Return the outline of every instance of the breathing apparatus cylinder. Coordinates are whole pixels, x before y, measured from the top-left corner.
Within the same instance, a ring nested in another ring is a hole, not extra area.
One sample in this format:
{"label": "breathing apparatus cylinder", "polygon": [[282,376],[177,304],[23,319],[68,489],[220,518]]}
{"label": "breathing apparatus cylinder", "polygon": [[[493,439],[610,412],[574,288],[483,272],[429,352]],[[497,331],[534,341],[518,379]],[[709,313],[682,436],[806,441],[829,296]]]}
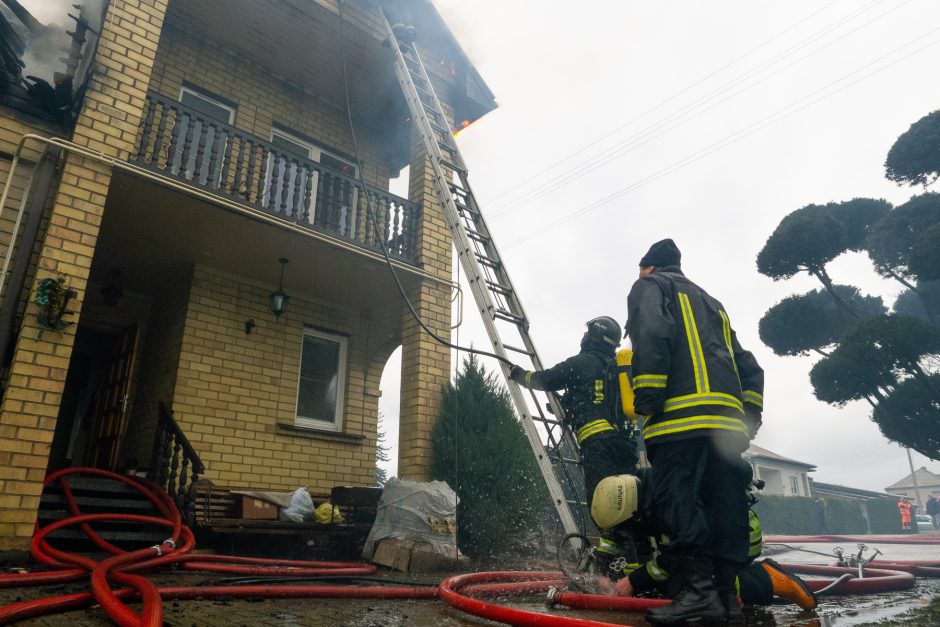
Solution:
{"label": "breathing apparatus cylinder", "polygon": [[634,405],[634,394],[632,386],[632,376],[631,369],[633,350],[625,348],[620,350],[616,354],[617,378],[617,383],[619,388],[621,401],[621,409],[624,415],[630,420],[635,423],[638,418],[635,412]]}

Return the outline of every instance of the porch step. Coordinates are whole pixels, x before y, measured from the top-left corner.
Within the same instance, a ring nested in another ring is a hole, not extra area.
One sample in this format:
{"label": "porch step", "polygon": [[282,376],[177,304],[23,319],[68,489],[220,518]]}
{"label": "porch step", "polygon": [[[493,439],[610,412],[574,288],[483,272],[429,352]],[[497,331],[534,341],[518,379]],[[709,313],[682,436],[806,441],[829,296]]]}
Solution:
{"label": "porch step", "polygon": [[[108,513],[159,516],[157,509],[147,498],[135,490],[118,482],[105,479],[86,477],[69,477],[69,484],[79,511],[84,514]],[[158,525],[146,525],[134,522],[106,520],[92,523],[92,528],[105,540],[125,550],[133,550],[158,544],[169,536],[169,528]],[[100,549],[90,541],[78,524],[54,531],[46,537],[51,544],[60,549],[85,555],[100,554]],[[60,486],[56,483],[45,489],[41,497],[38,518],[39,525],[43,526],[72,516]]]}

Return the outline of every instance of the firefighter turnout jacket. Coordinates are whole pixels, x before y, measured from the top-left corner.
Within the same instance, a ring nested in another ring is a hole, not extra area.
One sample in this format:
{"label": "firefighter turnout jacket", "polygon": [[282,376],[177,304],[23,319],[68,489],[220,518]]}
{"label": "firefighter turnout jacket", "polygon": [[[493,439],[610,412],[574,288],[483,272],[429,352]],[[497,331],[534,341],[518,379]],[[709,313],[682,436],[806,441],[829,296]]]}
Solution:
{"label": "firefighter turnout jacket", "polygon": [[564,391],[561,403],[565,411],[567,425],[575,432],[579,445],[590,436],[616,429],[611,423],[611,411],[608,395],[612,392],[606,389],[608,364],[614,357],[611,349],[599,350],[588,348],[546,370],[534,371],[526,371],[516,380],[527,388],[545,391]]}
{"label": "firefighter turnout jacket", "polygon": [[763,406],[763,371],[752,354],[740,346],[723,305],[683,275],[678,266],[667,266],[635,281],[628,298],[628,331],[634,351],[632,369],[636,413],[648,416],[643,431],[645,442],[654,444],[710,434],[718,430],[730,434],[739,434],[745,447],[749,433],[748,423],[758,423]]}

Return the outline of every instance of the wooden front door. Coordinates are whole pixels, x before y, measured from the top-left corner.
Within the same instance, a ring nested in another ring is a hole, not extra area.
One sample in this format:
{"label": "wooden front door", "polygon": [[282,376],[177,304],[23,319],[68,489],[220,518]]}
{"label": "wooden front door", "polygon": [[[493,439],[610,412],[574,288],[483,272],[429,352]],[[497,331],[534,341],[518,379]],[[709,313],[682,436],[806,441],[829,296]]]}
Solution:
{"label": "wooden front door", "polygon": [[97,390],[92,423],[92,432],[86,460],[87,466],[110,470],[118,470],[127,427],[127,423],[131,402],[131,390],[139,336],[139,323],[127,329],[117,337],[103,378]]}

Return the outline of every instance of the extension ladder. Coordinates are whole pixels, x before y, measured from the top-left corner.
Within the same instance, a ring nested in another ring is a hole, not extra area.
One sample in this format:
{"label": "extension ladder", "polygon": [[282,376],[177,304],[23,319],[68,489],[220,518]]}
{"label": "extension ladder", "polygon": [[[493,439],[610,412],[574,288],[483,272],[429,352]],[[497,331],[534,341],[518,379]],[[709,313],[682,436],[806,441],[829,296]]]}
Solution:
{"label": "extension ladder", "polygon": [[[506,360],[509,353],[514,353],[524,368],[529,360],[533,370],[544,368],[529,334],[529,321],[469,185],[467,170],[454,140],[453,133],[413,41],[407,36],[399,40],[400,35],[385,16],[389,44],[394,56],[395,70],[417,130],[420,135],[432,166],[435,188],[460,260],[495,353]],[[583,479],[575,438],[560,420],[563,413],[556,394],[524,389],[509,378],[509,367],[503,362],[502,369],[510,394],[558,515],[567,534],[586,530]],[[573,510],[578,511],[580,526],[576,522]],[[564,479],[568,490],[563,490],[560,479]]]}

